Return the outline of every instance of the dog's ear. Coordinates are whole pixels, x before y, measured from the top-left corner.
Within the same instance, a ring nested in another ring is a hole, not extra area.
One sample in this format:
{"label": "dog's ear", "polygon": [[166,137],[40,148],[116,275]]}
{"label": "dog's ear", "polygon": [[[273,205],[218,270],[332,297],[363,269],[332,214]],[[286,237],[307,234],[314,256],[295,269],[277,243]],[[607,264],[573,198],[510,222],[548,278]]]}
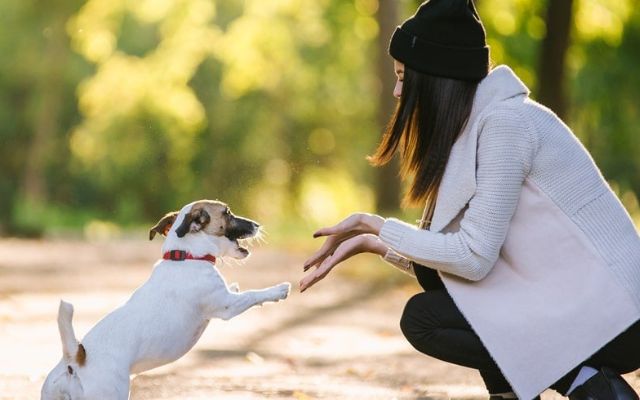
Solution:
{"label": "dog's ear", "polygon": [[178,211],[174,211],[165,215],[165,216],[161,218],[155,226],[150,229],[149,234],[149,240],[153,240],[156,234],[157,233],[166,236],[171,228],[175,220],[179,213]]}
{"label": "dog's ear", "polygon": [[210,221],[210,216],[208,212],[202,208],[198,208],[185,215],[184,219],[180,225],[176,230],[176,235],[180,238],[184,237],[187,233],[194,233],[199,231],[205,228]]}

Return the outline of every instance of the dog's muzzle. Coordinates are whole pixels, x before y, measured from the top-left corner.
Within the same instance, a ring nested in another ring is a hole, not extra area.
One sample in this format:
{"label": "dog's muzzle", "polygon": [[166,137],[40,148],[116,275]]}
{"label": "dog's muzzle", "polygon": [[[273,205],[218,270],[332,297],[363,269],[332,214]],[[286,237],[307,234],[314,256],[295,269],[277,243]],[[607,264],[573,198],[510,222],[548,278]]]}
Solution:
{"label": "dog's muzzle", "polygon": [[227,228],[225,236],[232,241],[237,240],[249,238],[255,236],[259,231],[260,226],[257,222],[247,219],[234,216]]}

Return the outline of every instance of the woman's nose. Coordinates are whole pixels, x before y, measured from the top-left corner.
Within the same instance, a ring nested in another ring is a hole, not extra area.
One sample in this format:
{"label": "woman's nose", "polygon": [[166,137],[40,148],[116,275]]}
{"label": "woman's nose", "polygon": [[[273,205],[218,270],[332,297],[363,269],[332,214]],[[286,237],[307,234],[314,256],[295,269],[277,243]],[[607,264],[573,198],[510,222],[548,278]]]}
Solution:
{"label": "woman's nose", "polygon": [[398,80],[396,83],[396,84],[393,91],[393,95],[394,97],[399,99],[401,95],[402,91],[402,85],[403,85],[402,81]]}

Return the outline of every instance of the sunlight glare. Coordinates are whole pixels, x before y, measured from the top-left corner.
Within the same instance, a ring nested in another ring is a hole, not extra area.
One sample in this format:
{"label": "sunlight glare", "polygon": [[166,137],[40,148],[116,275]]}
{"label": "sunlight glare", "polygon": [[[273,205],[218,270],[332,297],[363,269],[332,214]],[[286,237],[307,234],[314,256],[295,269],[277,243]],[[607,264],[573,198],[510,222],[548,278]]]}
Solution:
{"label": "sunlight glare", "polygon": [[506,36],[512,35],[515,31],[516,27],[516,21],[514,16],[512,12],[505,10],[500,9],[496,11],[494,18],[494,27],[499,34]]}
{"label": "sunlight glare", "polygon": [[633,8],[629,0],[582,0],[576,8],[575,19],[575,26],[579,37],[588,41],[600,38],[606,41],[609,45],[614,46],[619,45],[623,34],[624,25],[631,15]]}
{"label": "sunlight glare", "polygon": [[354,212],[372,210],[374,202],[370,187],[358,184],[346,171],[336,169],[310,168],[305,174],[302,180],[300,207],[302,215],[306,216],[316,224],[321,225],[334,223]]}
{"label": "sunlight glare", "polygon": [[325,155],[329,154],[333,152],[335,148],[335,138],[333,132],[325,128],[318,128],[311,132],[309,136],[308,141],[309,149],[314,153],[318,155]]}
{"label": "sunlight glare", "polygon": [[368,40],[372,39],[376,37],[379,31],[378,23],[374,18],[365,16],[359,16],[355,21],[354,26],[354,30],[357,36],[363,40]]}
{"label": "sunlight glare", "polygon": [[140,0],[133,2],[129,2],[127,5],[130,11],[142,22],[150,24],[151,23],[155,23],[165,18],[172,8],[175,2],[170,0]]}

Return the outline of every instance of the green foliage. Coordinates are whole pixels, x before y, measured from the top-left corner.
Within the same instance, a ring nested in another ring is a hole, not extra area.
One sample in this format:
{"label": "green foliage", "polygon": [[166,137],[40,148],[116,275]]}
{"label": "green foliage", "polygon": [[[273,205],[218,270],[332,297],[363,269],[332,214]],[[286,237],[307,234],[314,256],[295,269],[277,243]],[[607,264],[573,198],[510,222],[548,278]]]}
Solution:
{"label": "green foliage", "polygon": [[69,169],[68,131],[79,119],[74,92],[79,80],[90,72],[81,58],[69,49],[64,30],[65,21],[82,5],[80,1],[59,2],[46,7],[34,0],[0,2],[0,114],[0,232],[20,232],[21,228],[14,218],[15,207],[21,199],[30,165],[40,169],[44,184],[43,190],[47,192],[53,201],[64,202],[68,200],[69,193],[77,183],[68,179]]}
{"label": "green foliage", "polygon": [[[237,212],[256,218],[271,228],[273,238],[309,232],[319,224],[329,224],[351,210],[374,210],[373,172],[364,157],[372,151],[380,136],[376,112],[380,88],[376,74],[377,0],[273,0],[89,0],[41,4],[33,0],[0,2],[0,152],[0,232],[31,234],[64,228],[112,232],[110,221],[125,226],[146,225],[165,213],[197,198],[217,198],[229,202]],[[590,149],[608,179],[614,181],[631,210],[640,189],[640,139],[636,133],[640,118],[637,101],[640,79],[635,71],[640,57],[640,16],[630,0],[576,0],[575,25],[569,56],[570,124]],[[486,25],[494,63],[509,63],[531,88],[535,89],[539,47],[544,36],[546,3],[532,0],[480,0],[479,11]],[[402,19],[415,11],[416,1],[400,1]]]}
{"label": "green foliage", "polygon": [[508,64],[531,89],[537,87],[536,76],[537,60],[539,46],[545,35],[545,3],[540,1],[508,0],[486,0],[479,3],[479,12],[487,31],[487,41],[490,47],[491,60],[495,65]]}
{"label": "green foliage", "polygon": [[640,137],[639,133],[640,107],[639,99],[640,77],[637,72],[637,66],[640,62],[640,13],[636,8],[619,34],[619,39],[612,44],[612,39],[606,36],[584,43],[580,51],[582,67],[577,71],[572,90],[574,106],[572,116],[577,131],[591,151],[594,158],[602,168],[606,177],[618,182],[622,190],[640,193]]}

